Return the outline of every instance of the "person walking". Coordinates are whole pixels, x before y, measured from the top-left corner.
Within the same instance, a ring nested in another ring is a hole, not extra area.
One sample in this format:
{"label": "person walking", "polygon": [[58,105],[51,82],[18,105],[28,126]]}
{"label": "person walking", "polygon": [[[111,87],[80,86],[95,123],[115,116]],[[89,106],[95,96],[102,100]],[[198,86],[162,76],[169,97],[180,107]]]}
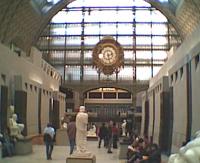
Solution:
{"label": "person walking", "polygon": [[111,148],[113,139],[112,128],[113,125],[113,121],[111,121],[109,122],[108,131],[108,135],[107,133],[108,139],[108,149],[107,153],[112,153]]}
{"label": "person walking", "polygon": [[76,134],[76,126],[75,119],[73,116],[70,120],[70,121],[67,126],[67,132],[69,140],[70,146],[70,155],[73,153],[75,144]]}
{"label": "person walking", "polygon": [[117,143],[118,141],[119,131],[117,127],[116,128],[116,124],[114,121],[112,129],[113,139],[113,148],[117,149],[118,147]]}
{"label": "person walking", "polygon": [[45,128],[43,134],[44,132],[44,140],[46,147],[46,154],[47,160],[52,160],[52,157],[51,157],[53,149],[54,141],[55,130],[54,129],[51,125],[51,123],[48,123],[46,127]]}
{"label": "person walking", "polygon": [[98,137],[99,135],[99,143],[98,148],[101,148],[101,143],[103,139],[104,141],[104,146],[106,146],[106,142],[105,138],[106,140],[107,129],[104,122],[103,124],[102,122],[102,125],[99,130]]}

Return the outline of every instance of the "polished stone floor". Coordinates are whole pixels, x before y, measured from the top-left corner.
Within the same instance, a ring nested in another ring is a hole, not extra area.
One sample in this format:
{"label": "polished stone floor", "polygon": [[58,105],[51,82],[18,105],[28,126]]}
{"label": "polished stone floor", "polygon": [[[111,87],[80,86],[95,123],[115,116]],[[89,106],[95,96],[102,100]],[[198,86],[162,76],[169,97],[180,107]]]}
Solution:
{"label": "polished stone floor", "polygon": [[[33,148],[33,153],[29,155],[23,156],[16,156],[4,158],[1,160],[0,158],[0,163],[50,163],[48,162],[55,163],[65,163],[66,158],[69,154],[69,147],[67,146],[54,146],[54,148],[52,156],[52,160],[46,160],[45,153],[45,146],[43,145],[34,145]],[[96,156],[96,163],[125,163],[125,161],[123,160],[119,160],[118,157],[118,150],[116,149],[114,149],[112,154],[107,154],[107,150],[104,148],[97,148],[97,141],[89,141],[88,144],[88,149],[93,152]]]}
{"label": "polished stone floor", "polygon": [[[4,158],[2,160],[0,157],[0,163],[65,163],[66,161],[67,156],[69,156],[69,146],[54,146],[54,148],[52,156],[52,160],[46,160],[45,153],[45,146],[43,145],[34,145],[33,148],[33,153],[25,156],[16,156]],[[126,161],[124,160],[119,160],[118,158],[118,154],[119,150],[117,149],[113,149],[112,151],[114,152],[111,154],[107,154],[107,150],[104,148],[97,148],[97,141],[88,141],[88,149],[93,153],[96,155],[96,163],[126,163]],[[162,163],[166,163],[167,162],[167,158],[164,156],[162,156]]]}

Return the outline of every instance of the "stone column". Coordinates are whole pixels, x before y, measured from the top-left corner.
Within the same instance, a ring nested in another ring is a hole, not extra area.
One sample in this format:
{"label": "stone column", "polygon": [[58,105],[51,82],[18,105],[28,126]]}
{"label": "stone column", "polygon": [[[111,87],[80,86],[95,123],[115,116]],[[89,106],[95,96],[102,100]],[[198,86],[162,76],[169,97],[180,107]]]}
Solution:
{"label": "stone column", "polygon": [[79,92],[79,102],[80,106],[83,105],[84,105],[84,96],[83,92]]}
{"label": "stone column", "polygon": [[79,108],[80,104],[79,92],[75,91],[74,92],[74,108],[75,110]]}

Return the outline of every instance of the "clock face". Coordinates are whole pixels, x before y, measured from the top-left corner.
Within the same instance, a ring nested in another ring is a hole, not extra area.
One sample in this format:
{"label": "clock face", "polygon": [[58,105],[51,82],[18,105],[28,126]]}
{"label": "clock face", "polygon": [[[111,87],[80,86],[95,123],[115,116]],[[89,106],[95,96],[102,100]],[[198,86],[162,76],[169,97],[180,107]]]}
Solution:
{"label": "clock face", "polygon": [[115,49],[113,47],[107,46],[108,47],[104,47],[102,50],[100,56],[99,54],[99,59],[106,65],[111,65],[115,63],[117,59],[117,55]]}
{"label": "clock face", "polygon": [[123,49],[119,43],[115,40],[112,37],[108,36],[99,41],[95,46],[93,50],[93,59],[92,59],[94,67],[98,68],[98,72],[102,72],[106,75],[111,75],[115,72],[118,72],[120,67],[122,67],[124,64],[124,56]]}

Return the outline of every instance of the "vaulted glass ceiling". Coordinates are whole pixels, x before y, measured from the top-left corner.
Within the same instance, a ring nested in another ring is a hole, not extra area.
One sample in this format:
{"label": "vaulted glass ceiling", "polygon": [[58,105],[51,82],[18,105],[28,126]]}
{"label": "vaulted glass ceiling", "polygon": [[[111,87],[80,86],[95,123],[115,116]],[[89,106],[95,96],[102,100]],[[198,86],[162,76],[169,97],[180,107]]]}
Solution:
{"label": "vaulted glass ceiling", "polygon": [[[172,46],[175,48],[181,43],[181,39],[173,27],[162,13],[143,0],[117,0],[113,1],[101,0],[78,0],[71,3],[65,8],[60,11],[54,16],[49,24],[43,32],[38,43],[38,47],[43,53],[43,58],[59,70],[59,72],[63,75],[63,79],[67,82],[74,81],[101,80],[109,79],[114,81],[117,80],[147,80],[156,74],[167,59],[168,52]],[[106,76],[95,69],[92,64],[92,51],[95,45],[104,37],[110,35],[121,44],[124,50],[125,65],[118,73],[108,76]]]}

